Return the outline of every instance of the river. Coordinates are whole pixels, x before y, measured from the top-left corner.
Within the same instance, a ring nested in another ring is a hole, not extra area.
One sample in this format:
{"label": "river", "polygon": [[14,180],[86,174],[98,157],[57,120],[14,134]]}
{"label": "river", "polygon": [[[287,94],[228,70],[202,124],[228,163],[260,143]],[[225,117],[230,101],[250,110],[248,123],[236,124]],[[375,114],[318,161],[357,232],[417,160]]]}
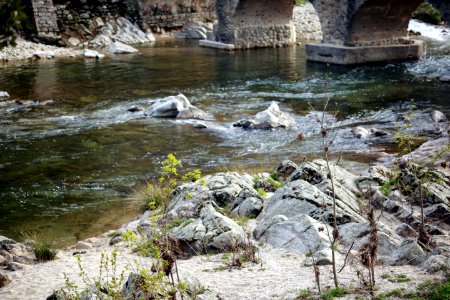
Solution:
{"label": "river", "polygon": [[[227,169],[243,171],[272,168],[283,159],[301,160],[303,156],[320,157],[318,126],[312,107],[321,112],[324,99],[331,98],[328,114],[338,111],[337,117],[330,119],[330,126],[337,123],[339,128],[333,152],[342,157],[342,163],[357,173],[392,147],[389,143],[373,145],[354,138],[350,130],[356,126],[371,126],[395,133],[399,113],[409,113],[412,98],[418,115],[430,109],[438,109],[446,113],[450,112],[450,85],[428,78],[434,74],[450,69],[449,37],[443,40],[430,36],[427,56],[421,61],[353,67],[329,66],[306,62],[304,46],[248,51],[226,52],[198,47],[196,41],[164,40],[148,47],[141,47],[139,55],[117,55],[102,60],[66,59],[13,63],[0,66],[0,90],[7,90],[14,100],[53,100],[49,103],[0,104],[0,235],[19,239],[21,232],[32,230],[50,232],[57,245],[67,245],[116,227],[137,215],[135,195],[145,183],[158,175],[161,161],[169,153],[174,153],[183,163],[183,170],[200,168],[205,174]],[[141,112],[133,113],[126,110],[133,106],[149,107],[156,100],[180,93],[185,94],[193,104],[215,116],[215,121],[207,122],[209,129],[193,129],[193,122],[146,118]],[[281,109],[295,116],[298,125],[289,130],[247,131],[232,126],[233,122],[252,115],[265,109],[272,101],[279,102]],[[294,140],[299,132],[306,133],[307,141],[303,143]],[[427,130],[429,124],[417,124],[421,130]]]}

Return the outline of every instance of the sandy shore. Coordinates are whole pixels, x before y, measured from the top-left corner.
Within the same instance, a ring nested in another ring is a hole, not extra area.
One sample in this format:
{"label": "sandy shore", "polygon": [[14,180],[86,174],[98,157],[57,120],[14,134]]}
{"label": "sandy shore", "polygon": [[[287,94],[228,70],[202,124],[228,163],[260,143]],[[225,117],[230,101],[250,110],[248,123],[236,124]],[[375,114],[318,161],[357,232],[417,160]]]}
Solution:
{"label": "sandy shore", "polygon": [[[197,256],[187,260],[178,260],[179,272],[190,274],[198,278],[206,288],[219,295],[224,299],[293,299],[302,290],[307,289],[316,290],[314,275],[312,268],[303,266],[304,256],[266,245],[261,245],[259,254],[261,258],[261,263],[247,265],[241,269],[230,269],[226,267],[226,261],[223,254]],[[12,283],[0,289],[0,299],[4,300],[29,299],[45,299],[55,291],[65,286],[64,274],[80,287],[87,286],[79,276],[80,271],[77,259],[72,253],[77,249],[69,248],[60,252],[56,260],[49,262],[26,266],[23,270],[5,273],[12,279]],[[150,268],[152,262],[150,258],[146,258],[132,253],[125,245],[109,246],[109,239],[106,233],[98,237],[85,240],[93,247],[81,254],[81,262],[84,270],[92,281],[98,278],[100,262],[102,253],[111,254],[114,249],[118,249],[119,253],[117,262],[118,270],[117,274],[127,267],[126,276],[129,272],[138,267]],[[386,266],[380,266],[376,269],[379,292],[401,288],[412,290],[427,279],[435,280],[441,276],[431,275],[417,267],[409,266],[394,267]],[[342,286],[358,288],[360,284],[354,268],[349,265],[338,275]],[[321,276],[322,288],[332,287],[331,266],[321,267]],[[382,278],[383,274],[389,274],[393,277],[397,274],[405,274],[412,280],[405,283],[394,283]],[[350,295],[343,299],[355,299]]]}

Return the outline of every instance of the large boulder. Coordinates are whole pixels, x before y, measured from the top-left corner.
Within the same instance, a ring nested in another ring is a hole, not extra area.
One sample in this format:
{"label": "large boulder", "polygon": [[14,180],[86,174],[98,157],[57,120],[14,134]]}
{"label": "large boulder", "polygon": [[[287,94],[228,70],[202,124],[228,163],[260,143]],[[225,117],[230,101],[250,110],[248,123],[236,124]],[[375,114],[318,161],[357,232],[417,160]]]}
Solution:
{"label": "large boulder", "polygon": [[[317,185],[329,179],[329,173],[327,164],[326,160],[318,159],[311,162],[305,162],[300,165],[287,179],[287,181],[293,181],[301,179],[310,183],[314,185]],[[329,162],[331,173],[335,182],[340,183],[344,187],[353,193],[358,193],[359,190],[356,184],[357,176],[349,172],[336,164]]]}
{"label": "large boulder", "polygon": [[191,119],[209,120],[213,118],[208,114],[192,105],[188,99],[184,95],[180,94],[177,96],[170,96],[154,103],[151,107],[146,110],[145,115],[153,117],[168,118]]}
{"label": "large boulder", "polygon": [[450,269],[450,258],[442,255],[435,255],[431,256],[426,260],[422,263],[421,267],[430,273],[434,273],[440,271],[446,271]]}
{"label": "large boulder", "polygon": [[[299,214],[305,214],[319,221],[331,223],[333,219],[333,202],[332,198],[323,192],[317,187],[303,180],[298,180],[288,183],[283,187],[277,190],[272,197],[268,199],[259,219],[264,222],[272,218],[277,215],[283,215],[289,218],[293,217]],[[363,218],[358,214],[358,205],[352,201],[347,203],[336,198],[336,216],[338,224],[343,224],[351,222],[362,222]]]}
{"label": "large boulder", "polygon": [[4,98],[5,99],[10,97],[10,95],[5,91],[0,91],[0,99]]}
{"label": "large boulder", "polygon": [[113,54],[124,54],[135,53],[139,52],[137,49],[121,42],[115,41],[117,42],[113,42],[108,48],[108,51]]}
{"label": "large boulder", "polygon": [[153,34],[144,32],[137,26],[132,23],[128,20],[122,17],[115,19],[109,20],[106,23],[100,22],[97,35],[88,43],[89,47],[96,48],[100,48],[107,47],[114,42],[120,42],[127,45],[154,42],[155,38]]}
{"label": "large boulder", "polygon": [[[363,246],[367,244],[369,239],[370,229],[368,223],[364,222],[365,223],[350,223],[339,226],[340,237],[339,241],[345,248],[349,249],[353,245],[352,249],[356,250],[360,250]],[[392,254],[392,252],[398,248],[402,241],[402,238],[387,226],[383,224],[378,224],[377,228],[378,246],[378,254],[382,256],[388,256]]]}
{"label": "large boulder", "polygon": [[247,217],[256,218],[263,209],[263,199],[259,195],[254,189],[243,189],[236,198],[231,206],[232,214],[238,216],[245,216]]}
{"label": "large boulder", "polygon": [[224,252],[238,249],[246,246],[249,242],[243,229],[231,219],[216,211],[211,203],[207,202],[202,206],[200,213],[199,218],[194,220],[190,220],[171,230],[170,235],[178,240],[181,248],[185,254],[190,255],[202,254],[211,252],[216,253]]}
{"label": "large boulder", "polygon": [[[198,208],[204,201],[212,201],[219,207],[224,207],[228,205],[232,205],[240,194],[243,189],[251,191],[248,195],[253,195],[257,194],[253,187],[253,183],[251,179],[246,176],[242,176],[236,173],[219,173],[212,176],[207,176],[196,182],[178,187],[174,192],[173,199],[168,208],[168,212],[165,216],[169,219],[180,219],[196,217],[198,214]],[[243,193],[234,207],[235,209],[245,200]]]}
{"label": "large boulder", "polygon": [[388,263],[393,266],[412,265],[418,265],[424,262],[426,258],[426,255],[422,249],[417,243],[414,239],[405,239],[402,243],[396,250],[392,252],[388,260]]}
{"label": "large boulder", "polygon": [[290,116],[286,113],[281,111],[277,103],[276,102],[272,102],[269,107],[265,110],[257,114],[253,119],[249,120],[242,120],[237,122],[232,125],[235,127],[241,127],[245,129],[265,129],[282,128],[286,128],[291,126],[295,124],[295,120]]}
{"label": "large boulder", "polygon": [[318,221],[304,214],[298,214],[290,218],[283,215],[276,215],[257,226],[253,233],[254,238],[260,241],[278,247],[282,247],[297,252],[305,254],[311,252],[315,253],[315,252],[330,248],[330,240],[327,234],[332,232],[332,228],[326,224]]}

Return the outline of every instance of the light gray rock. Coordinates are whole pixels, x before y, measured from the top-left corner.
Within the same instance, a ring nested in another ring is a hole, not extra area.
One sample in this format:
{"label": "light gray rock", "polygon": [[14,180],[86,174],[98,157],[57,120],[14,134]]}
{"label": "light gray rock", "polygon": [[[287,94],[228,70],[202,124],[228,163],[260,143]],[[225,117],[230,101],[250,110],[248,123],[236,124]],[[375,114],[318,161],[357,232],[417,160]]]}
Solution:
{"label": "light gray rock", "polygon": [[193,127],[197,129],[206,129],[209,127],[203,122],[195,122]]}
{"label": "light gray rock", "polygon": [[289,160],[285,160],[280,163],[280,164],[276,169],[276,171],[280,177],[281,180],[284,180],[288,178],[291,174],[295,172],[298,167],[295,163]]}
{"label": "light gray rock", "polygon": [[207,176],[200,180],[194,183],[181,186],[174,191],[173,199],[168,208],[167,219],[179,219],[190,218],[198,216],[198,208],[204,201],[212,201],[219,207],[224,207],[229,204],[230,205],[234,202],[243,189],[246,189],[257,193],[253,188],[253,181],[249,178],[240,175],[236,173],[219,173],[212,176]]}
{"label": "light gray rock", "polygon": [[92,248],[92,245],[82,241],[79,241],[75,246],[76,249],[81,250],[87,250]]}
{"label": "light gray rock", "polygon": [[450,208],[447,204],[439,203],[441,204],[436,204],[425,208],[424,212],[426,216],[427,219],[429,219],[437,221],[442,221],[450,225]]}
{"label": "light gray rock", "polygon": [[[368,242],[370,230],[367,222],[362,223],[350,223],[339,226],[340,237],[339,242],[347,249],[349,249],[353,243],[353,250],[360,250]],[[394,232],[387,226],[383,224],[378,224],[378,230],[377,235],[379,243],[378,254],[382,256],[387,256],[391,255],[393,251],[397,249],[400,245],[402,241],[402,238]]]}
{"label": "light gray rock", "polygon": [[240,248],[245,246],[249,242],[243,229],[232,220],[216,211],[210,202],[204,204],[201,210],[199,218],[194,221],[190,221],[179,226],[171,230],[170,235],[175,238],[180,242],[180,246],[184,253],[193,255],[211,252],[218,253]]}
{"label": "light gray rock", "polygon": [[121,290],[121,294],[126,300],[143,299],[147,299],[146,295],[147,293],[146,289],[145,288],[145,280],[143,276],[139,274],[135,273],[130,273],[127,280],[123,286]]}
{"label": "light gray rock", "polygon": [[170,96],[154,103],[151,107],[147,109],[145,113],[147,116],[165,118],[193,119],[207,120],[211,119],[211,116],[203,111],[193,106],[187,98],[182,94],[177,95],[179,96]]}
{"label": "light gray rock", "polygon": [[426,258],[425,254],[421,247],[418,245],[416,241],[411,239],[408,239],[403,241],[401,245],[394,251],[388,259],[388,263],[393,266],[412,265],[418,265],[424,262]]}
{"label": "light gray rock", "polygon": [[357,186],[361,191],[366,192],[371,189],[384,185],[386,183],[394,176],[391,170],[381,165],[371,166],[360,175],[356,180]]}
{"label": "light gray rock", "polygon": [[174,278],[177,278],[177,275],[179,276],[179,280],[184,283],[185,283],[186,287],[186,293],[191,297],[201,294],[205,293],[206,289],[199,279],[189,272],[184,270],[178,270],[178,274],[177,273],[176,270],[172,270],[172,274]]}
{"label": "light gray rock", "polygon": [[421,267],[425,270],[430,273],[435,273],[439,271],[445,271],[450,269],[450,258],[442,255],[435,255],[431,256],[421,264]]}
{"label": "light gray rock", "polygon": [[94,50],[86,49],[84,50],[83,51],[83,56],[87,58],[91,58],[102,59],[106,56],[105,55],[98,52]]}
{"label": "light gray rock", "polygon": [[418,235],[417,231],[407,224],[403,223],[396,227],[395,232],[400,236],[404,238],[415,239],[419,236]]}
{"label": "light gray rock", "polygon": [[333,232],[331,227],[304,214],[298,214],[290,218],[283,215],[275,215],[272,218],[260,223],[254,230],[253,235],[256,240],[272,245],[276,247],[280,247],[304,254],[309,253],[311,250],[313,253],[330,247],[330,241],[326,232]]}
{"label": "light gray rock", "polygon": [[[328,170],[326,161],[321,159],[310,162],[306,162],[302,163],[292,175],[288,177],[287,181],[294,181],[300,179],[304,180],[314,185],[319,184],[328,179]],[[357,176],[349,172],[343,168],[335,164],[330,162],[330,167],[332,175],[334,180],[342,185],[352,193],[359,193],[359,190],[356,184]]]}
{"label": "light gray rock", "polygon": [[12,271],[16,271],[24,269],[24,265],[16,262],[9,262],[6,267],[7,270]]}
{"label": "light gray rock", "polygon": [[266,110],[259,113],[251,120],[244,120],[233,124],[234,127],[241,127],[245,129],[264,129],[283,128],[287,128],[295,124],[295,120],[290,116],[286,113],[281,111],[277,103],[273,101]]}
{"label": "light gray rock", "polygon": [[437,110],[433,110],[431,113],[431,117],[434,122],[446,122],[448,120],[444,113],[441,113],[443,112]]}
{"label": "light gray rock", "polygon": [[0,91],[0,99],[4,98],[8,98],[11,96],[5,91]]}
{"label": "light gray rock", "polygon": [[99,33],[88,43],[89,47],[94,48],[100,48],[107,47],[114,42],[120,42],[128,45],[145,43],[154,42],[155,38],[151,32],[147,33],[143,32],[140,28],[132,23],[128,20],[122,17],[120,17],[115,20],[113,19],[109,20],[102,25],[99,24]]}
{"label": "light gray rock", "polygon": [[44,51],[40,50],[33,53],[33,57],[34,57],[41,59],[45,59],[43,58],[50,59],[55,57],[55,53],[52,51]]}
{"label": "light gray rock", "polygon": [[[293,217],[299,214],[304,214],[322,222],[332,222],[332,198],[325,194],[315,186],[303,180],[296,181],[287,183],[285,186],[277,190],[269,200],[268,198],[262,213],[258,219],[265,221],[277,215],[283,215],[289,218]],[[336,203],[336,216],[338,224],[343,224],[351,222],[362,222],[363,218],[359,214],[357,210],[357,204],[352,202],[346,203],[337,198]]]}
{"label": "light gray rock", "polygon": [[361,139],[365,139],[374,138],[380,137],[388,135],[388,133],[382,130],[380,130],[376,128],[371,128],[367,129],[362,127],[357,127],[352,129],[352,133],[354,134],[355,138]]}
{"label": "light gray rock", "polygon": [[81,43],[79,39],[74,37],[70,37],[67,42],[68,42],[69,45],[75,47],[79,45]]}
{"label": "light gray rock", "polygon": [[450,82],[450,75],[444,75],[446,76],[441,76],[439,79],[439,81],[446,83]]}
{"label": "light gray rock", "polygon": [[108,51],[113,54],[127,54],[140,52],[138,50],[133,47],[130,46],[118,41],[114,42],[108,46]]}
{"label": "light gray rock", "polygon": [[255,190],[243,189],[236,198],[236,199],[231,206],[232,214],[239,216],[245,216],[255,218],[259,215],[263,208],[263,200],[258,194]]}

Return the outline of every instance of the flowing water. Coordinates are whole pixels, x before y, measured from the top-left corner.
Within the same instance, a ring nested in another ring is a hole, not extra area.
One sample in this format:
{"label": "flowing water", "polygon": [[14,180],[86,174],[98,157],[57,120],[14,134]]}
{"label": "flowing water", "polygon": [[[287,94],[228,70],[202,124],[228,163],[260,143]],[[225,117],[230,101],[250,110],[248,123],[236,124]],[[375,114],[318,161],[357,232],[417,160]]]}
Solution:
{"label": "flowing water", "polygon": [[[354,138],[350,130],[356,126],[372,126],[395,132],[399,113],[408,112],[413,98],[418,115],[431,108],[449,112],[450,85],[427,77],[450,68],[449,42],[434,39],[423,61],[355,67],[336,67],[306,62],[304,46],[276,49],[262,49],[253,51],[225,52],[197,47],[195,41],[161,41],[154,45],[140,48],[141,54],[114,56],[100,61],[77,59],[38,61],[0,66],[0,90],[7,90],[14,100],[20,100],[24,103],[0,102],[0,234],[15,238],[27,230],[51,231],[58,244],[64,245],[114,228],[134,217],[137,213],[134,195],[146,181],[158,175],[161,160],[169,153],[174,153],[183,163],[185,170],[200,168],[205,173],[223,170],[271,169],[282,159],[301,160],[303,155],[320,157],[318,126],[312,107],[321,112],[324,99],[331,98],[328,112],[340,111],[336,119],[329,114],[329,124],[339,124],[338,134],[332,150],[342,155],[344,164],[357,172],[375,159],[387,145],[372,145]],[[193,129],[193,122],[147,118],[141,112],[133,113],[126,110],[133,106],[148,107],[156,100],[179,93],[185,94],[194,105],[214,115],[216,120],[207,123],[208,130]],[[281,109],[295,116],[298,125],[289,130],[247,131],[231,126],[233,122],[251,116],[267,107],[271,101],[279,102]],[[308,142],[300,143],[294,140],[300,131],[306,134]],[[419,124],[420,130],[433,130],[432,124]],[[24,100],[37,100],[50,102],[28,102]]]}

